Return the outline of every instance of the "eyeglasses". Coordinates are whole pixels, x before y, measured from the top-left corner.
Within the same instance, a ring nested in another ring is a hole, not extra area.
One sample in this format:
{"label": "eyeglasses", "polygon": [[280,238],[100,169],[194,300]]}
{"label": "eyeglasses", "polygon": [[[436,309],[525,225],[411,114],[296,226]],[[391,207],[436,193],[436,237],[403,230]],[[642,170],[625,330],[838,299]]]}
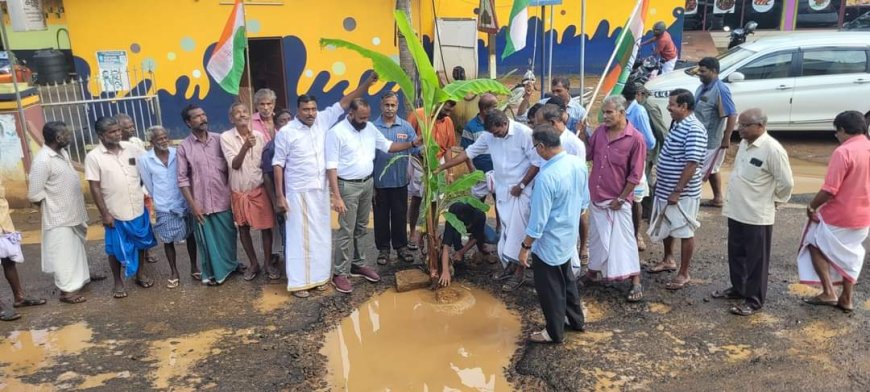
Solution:
{"label": "eyeglasses", "polygon": [[738,127],[741,128],[746,128],[752,126],[760,126],[763,124],[759,123],[738,123]]}
{"label": "eyeglasses", "polygon": [[543,143],[538,143],[533,146],[534,148],[538,148],[539,146],[543,146]]}

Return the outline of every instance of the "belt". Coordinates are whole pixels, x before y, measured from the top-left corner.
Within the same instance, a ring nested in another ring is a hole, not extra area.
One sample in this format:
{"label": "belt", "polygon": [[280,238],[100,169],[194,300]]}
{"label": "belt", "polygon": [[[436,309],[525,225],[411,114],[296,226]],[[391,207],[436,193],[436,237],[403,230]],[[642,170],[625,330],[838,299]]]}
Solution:
{"label": "belt", "polygon": [[345,182],[360,183],[366,182],[367,181],[372,178],[372,175],[370,175],[362,179],[347,179],[341,178],[339,177],[338,179]]}

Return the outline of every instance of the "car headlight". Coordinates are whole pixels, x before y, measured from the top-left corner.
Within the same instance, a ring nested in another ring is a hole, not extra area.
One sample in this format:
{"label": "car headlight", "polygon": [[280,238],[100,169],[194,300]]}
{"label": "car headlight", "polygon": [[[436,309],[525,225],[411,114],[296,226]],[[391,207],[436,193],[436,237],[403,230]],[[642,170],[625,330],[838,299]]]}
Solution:
{"label": "car headlight", "polygon": [[670,91],[664,90],[660,90],[662,91],[653,91],[652,94],[654,97],[659,98],[668,98],[669,96]]}

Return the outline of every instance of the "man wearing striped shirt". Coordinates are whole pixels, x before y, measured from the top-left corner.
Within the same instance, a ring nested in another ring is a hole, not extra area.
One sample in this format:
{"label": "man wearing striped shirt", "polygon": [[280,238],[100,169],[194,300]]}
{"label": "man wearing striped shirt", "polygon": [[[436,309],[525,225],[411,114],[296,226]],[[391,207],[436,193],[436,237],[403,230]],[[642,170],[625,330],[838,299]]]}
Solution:
{"label": "man wearing striped shirt", "polygon": [[663,240],[664,246],[664,257],[662,261],[649,269],[650,273],[669,272],[677,269],[672,248],[675,237],[681,239],[681,262],[678,275],[666,285],[666,289],[675,290],[683,288],[690,280],[688,271],[694,248],[694,233],[700,225],[697,216],[700,203],[702,175],[701,166],[705,159],[707,140],[706,130],[694,115],[695,99],[690,91],[683,89],[676,89],[669,94],[668,110],[674,122],[660,152],[656,169],[657,179],[650,225],[648,233],[653,241]]}

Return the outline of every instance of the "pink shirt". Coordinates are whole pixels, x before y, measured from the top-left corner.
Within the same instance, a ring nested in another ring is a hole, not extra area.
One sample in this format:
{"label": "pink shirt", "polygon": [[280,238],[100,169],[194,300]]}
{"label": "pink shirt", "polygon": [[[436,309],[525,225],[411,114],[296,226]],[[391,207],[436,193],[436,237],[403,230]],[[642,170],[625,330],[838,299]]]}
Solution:
{"label": "pink shirt", "polygon": [[[253,114],[252,119],[252,127],[254,131],[260,133],[263,137],[264,141],[267,143],[273,139],[269,131],[267,130],[265,122],[262,119],[259,112]],[[275,132],[279,131],[276,128]]]}
{"label": "pink shirt", "polygon": [[[587,153],[587,160],[593,161],[589,182],[590,195],[592,202],[600,202],[618,198],[628,182],[636,185],[640,183],[643,174],[646,156],[646,148],[644,139],[641,133],[628,122],[623,133],[613,140],[609,141],[606,132],[606,126],[602,125],[598,127],[590,138]],[[629,193],[627,200],[633,200],[633,193]]]}
{"label": "pink shirt", "polygon": [[849,139],[835,150],[828,165],[828,169],[822,190],[830,193],[835,196],[820,208],[819,213],[826,223],[843,228],[863,228],[870,227],[870,140],[863,136],[856,136]]}

